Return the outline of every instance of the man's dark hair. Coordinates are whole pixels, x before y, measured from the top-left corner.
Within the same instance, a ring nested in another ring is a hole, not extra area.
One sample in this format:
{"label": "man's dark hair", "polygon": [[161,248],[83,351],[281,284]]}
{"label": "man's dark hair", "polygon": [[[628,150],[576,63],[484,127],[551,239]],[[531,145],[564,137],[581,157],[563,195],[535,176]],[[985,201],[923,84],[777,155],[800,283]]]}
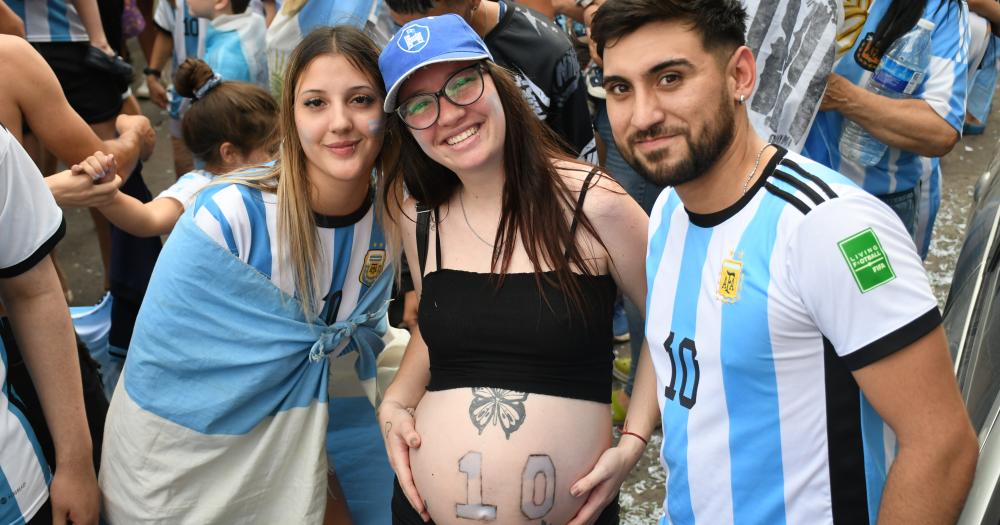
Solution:
{"label": "man's dark hair", "polygon": [[606,44],[614,45],[614,41],[635,31],[649,23],[668,21],[678,21],[687,25],[700,34],[704,48],[712,52],[724,49],[730,51],[745,44],[747,13],[739,0],[608,0],[598,10],[594,17],[591,29],[591,38],[596,42],[598,54],[602,57]]}
{"label": "man's dark hair", "polygon": [[404,14],[421,13],[425,13],[434,6],[434,0],[386,0],[386,4],[392,11]]}

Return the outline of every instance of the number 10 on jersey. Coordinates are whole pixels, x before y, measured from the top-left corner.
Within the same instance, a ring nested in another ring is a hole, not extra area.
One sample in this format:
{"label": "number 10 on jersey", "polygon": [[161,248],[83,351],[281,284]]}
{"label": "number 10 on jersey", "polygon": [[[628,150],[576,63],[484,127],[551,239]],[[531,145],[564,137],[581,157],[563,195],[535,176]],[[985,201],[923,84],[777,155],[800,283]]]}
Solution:
{"label": "number 10 on jersey", "polygon": [[[685,408],[691,409],[697,401],[697,392],[700,374],[696,345],[692,339],[685,338],[680,342],[675,351],[674,346],[675,333],[671,332],[663,345],[671,365],[671,370],[669,382],[664,389],[664,394],[667,399],[672,400],[679,396],[678,402]],[[677,385],[678,375],[680,375],[680,386]],[[680,374],[678,374],[678,366],[680,366]]]}

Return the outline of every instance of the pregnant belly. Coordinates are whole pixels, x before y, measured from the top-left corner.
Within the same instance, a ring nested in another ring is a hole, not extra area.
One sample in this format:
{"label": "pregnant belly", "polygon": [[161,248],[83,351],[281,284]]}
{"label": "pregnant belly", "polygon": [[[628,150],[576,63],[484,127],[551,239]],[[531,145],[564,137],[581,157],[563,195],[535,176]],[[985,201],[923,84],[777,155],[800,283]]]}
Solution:
{"label": "pregnant belly", "polygon": [[507,524],[540,523],[562,524],[573,517],[585,500],[570,496],[569,490],[573,483],[588,473],[600,455],[611,443],[609,406],[599,403],[489,388],[463,388],[426,393],[415,411],[416,427],[422,438],[421,448],[410,451],[411,468],[417,488],[435,522],[440,525],[477,521]]}

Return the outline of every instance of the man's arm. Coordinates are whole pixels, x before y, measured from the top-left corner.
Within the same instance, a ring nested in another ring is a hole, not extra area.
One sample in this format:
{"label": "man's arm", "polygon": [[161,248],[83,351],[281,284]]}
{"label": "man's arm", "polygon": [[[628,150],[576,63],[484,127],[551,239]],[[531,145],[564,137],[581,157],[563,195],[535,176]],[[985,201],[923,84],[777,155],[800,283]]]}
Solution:
{"label": "man's arm", "polygon": [[70,165],[80,162],[95,151],[104,151],[114,155],[123,176],[129,175],[142,155],[149,155],[155,142],[155,135],[147,118],[140,116],[130,116],[123,121],[120,116],[118,129],[120,136],[116,139],[102,142],[84,121],[69,105],[54,74],[42,57],[26,42],[15,37],[0,35],[0,78],[16,79],[0,90],[0,94],[4,94],[3,103],[12,103],[17,105],[32,130],[40,139],[43,145],[65,164]]}
{"label": "man's arm", "polygon": [[938,524],[953,523],[957,520],[972,482],[978,454],[978,442],[955,382],[943,328],[939,327],[910,345],[885,358],[854,372],[854,376],[869,402],[895,433],[899,449],[886,480],[878,516],[878,524]]}
{"label": "man's arm", "polygon": [[894,99],[871,92],[834,73],[830,75],[820,111],[838,111],[846,118],[857,123],[876,139],[891,147],[929,157],[939,157],[949,153],[959,139],[958,131],[936,112],[926,101],[919,99]]}
{"label": "man's arm", "polygon": [[76,9],[87,32],[91,45],[98,48],[106,54],[114,56],[116,54],[109,44],[102,23],[98,6],[96,0],[71,0]]}
{"label": "man's arm", "polygon": [[0,299],[5,307],[21,352],[40,398],[46,420],[52,435],[56,453],[56,464],[50,490],[54,518],[59,524],[67,519],[78,524],[97,524],[100,498],[92,461],[92,445],[84,408],[81,376],[72,324],[51,258],[47,256],[31,269],[15,277],[0,279]]}
{"label": "man's arm", "polygon": [[891,209],[856,188],[840,187],[839,196],[815,207],[802,219],[797,232],[790,237],[785,268],[793,294],[799,297],[808,315],[846,370],[850,370],[869,403],[895,434],[898,450],[883,487],[878,520],[880,524],[954,524],[970,486],[977,456],[977,442],[955,380],[937,302],[910,236]]}
{"label": "man's arm", "polygon": [[146,75],[146,79],[150,92],[150,99],[158,106],[165,109],[168,103],[166,90],[161,83],[162,70],[170,58],[173,46],[173,41],[172,34],[157,25],[156,30],[152,53],[149,59],[149,68],[161,73],[154,75]]}

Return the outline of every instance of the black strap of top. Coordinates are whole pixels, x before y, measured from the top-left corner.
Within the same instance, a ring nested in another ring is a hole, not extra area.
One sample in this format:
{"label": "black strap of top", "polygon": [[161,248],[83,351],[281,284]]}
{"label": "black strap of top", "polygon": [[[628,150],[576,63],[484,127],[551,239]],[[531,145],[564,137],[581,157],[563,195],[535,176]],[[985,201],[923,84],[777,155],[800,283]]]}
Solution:
{"label": "black strap of top", "polygon": [[[432,210],[422,203],[416,203],[417,216],[416,223],[416,235],[420,275],[423,276],[425,272],[427,253],[428,252],[430,223]],[[584,201],[592,179],[598,172],[598,168],[594,167],[584,179],[573,216],[570,228],[570,239],[574,239]],[[435,236],[436,243],[436,268],[441,269],[441,251],[439,230]],[[438,216],[436,208],[433,212],[436,227],[438,224]]]}
{"label": "black strap of top", "polygon": [[[417,217],[416,222],[416,235],[420,276],[423,276],[425,272],[426,262],[429,240],[430,223],[432,210],[422,203],[417,203],[416,206]],[[439,236],[436,233],[436,266],[440,269],[441,261],[441,252]],[[438,216],[436,208],[433,212],[436,227],[438,224]]]}
{"label": "black strap of top", "polygon": [[584,201],[592,179],[598,171],[598,167],[594,167],[585,178],[582,185],[574,213],[570,228],[570,242],[574,242],[575,237],[575,233],[578,223],[579,216],[582,212]]}
{"label": "black strap of top", "polygon": [[426,264],[430,217],[430,209],[423,204],[418,202],[416,205],[416,237],[418,253],[419,273],[423,277]]}

